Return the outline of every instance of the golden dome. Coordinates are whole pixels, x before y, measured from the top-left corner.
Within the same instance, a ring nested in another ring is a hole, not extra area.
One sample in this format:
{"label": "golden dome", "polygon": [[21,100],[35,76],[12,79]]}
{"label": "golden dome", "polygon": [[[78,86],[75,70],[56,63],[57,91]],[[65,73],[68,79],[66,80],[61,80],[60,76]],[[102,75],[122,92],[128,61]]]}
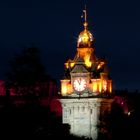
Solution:
{"label": "golden dome", "polygon": [[87,28],[88,25],[86,21],[84,24],[84,29],[85,27],[84,31],[83,31],[79,34],[78,41],[78,45],[77,43],[78,47],[92,47],[94,39],[93,35],[91,33]]}
{"label": "golden dome", "polygon": [[85,21],[83,25],[84,25],[84,30],[80,33],[78,38],[77,47],[82,48],[93,47],[94,36],[93,38],[93,36],[88,29],[87,15],[86,6],[84,11],[83,9],[84,15],[84,17]]}

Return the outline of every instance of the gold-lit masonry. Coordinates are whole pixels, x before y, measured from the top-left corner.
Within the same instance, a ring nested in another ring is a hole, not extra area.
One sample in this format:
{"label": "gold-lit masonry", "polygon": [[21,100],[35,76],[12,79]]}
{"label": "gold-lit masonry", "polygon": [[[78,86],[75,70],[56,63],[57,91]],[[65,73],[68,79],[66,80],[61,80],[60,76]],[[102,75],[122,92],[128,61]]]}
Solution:
{"label": "gold-lit masonry", "polygon": [[[83,31],[79,34],[77,41],[77,51],[74,59],[73,60],[69,59],[65,64],[65,75],[63,80],[61,80],[61,92],[62,96],[66,96],[74,93],[75,91],[73,85],[73,75],[77,75],[72,72],[75,67],[78,67],[76,72],[82,76],[81,67],[86,70],[89,76],[86,77],[87,83],[87,90],[95,95],[102,93],[112,93],[112,80],[109,78],[109,74],[108,69],[106,65],[107,63],[104,59],[100,59],[95,56],[94,51],[94,41],[95,39],[92,33],[89,31],[88,26],[87,17],[87,13],[86,8],[84,11],[83,9],[84,15],[84,21],[83,25],[84,27]],[[83,63],[79,64],[79,60],[83,61],[81,62]]]}

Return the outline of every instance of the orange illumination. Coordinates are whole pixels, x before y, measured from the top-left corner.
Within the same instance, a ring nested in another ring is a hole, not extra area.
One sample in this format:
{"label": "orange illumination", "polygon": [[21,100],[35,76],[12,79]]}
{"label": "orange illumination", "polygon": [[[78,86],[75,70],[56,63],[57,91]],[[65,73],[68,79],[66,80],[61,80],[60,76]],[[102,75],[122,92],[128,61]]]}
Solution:
{"label": "orange illumination", "polygon": [[72,91],[72,85],[70,84],[66,85],[62,85],[62,91],[61,92],[63,96],[64,96],[71,93]]}
{"label": "orange illumination", "polygon": [[90,55],[88,53],[86,56],[85,54],[84,61],[85,59],[85,63],[87,67],[91,67],[92,63],[90,60]]}
{"label": "orange illumination", "polygon": [[101,79],[91,79],[92,83],[92,88],[93,92],[97,92],[101,93],[102,89],[102,83]]}
{"label": "orange illumination", "polygon": [[87,25],[87,23],[84,23],[85,29],[85,30],[81,32],[78,38],[78,43],[89,43],[93,41],[93,37],[91,33],[86,29]]}
{"label": "orange illumination", "polygon": [[66,95],[67,91],[67,89],[66,85],[63,86],[62,84],[62,95]]}
{"label": "orange illumination", "polygon": [[109,92],[112,93],[112,86],[110,84]]}
{"label": "orange illumination", "polygon": [[73,61],[71,64],[70,62],[70,67],[72,68],[75,64]]}
{"label": "orange illumination", "polygon": [[88,42],[89,38],[87,34],[88,33],[84,33],[82,38],[83,42]]}
{"label": "orange illumination", "polygon": [[107,91],[107,81],[105,80],[103,80],[103,84],[102,88],[103,86],[103,91]]}
{"label": "orange illumination", "polygon": [[68,94],[68,87],[70,80],[68,80],[64,79],[66,80],[61,80],[61,92],[62,96],[64,96]]}
{"label": "orange illumination", "polygon": [[68,69],[70,66],[71,68],[76,64],[73,62],[69,62],[72,60],[69,60],[69,61],[65,63],[65,67]]}
{"label": "orange illumination", "polygon": [[98,86],[99,84],[99,92],[101,93],[102,88],[102,84],[100,80]]}
{"label": "orange illumination", "polygon": [[69,64],[68,63],[65,63],[65,66],[68,70]]}
{"label": "orange illumination", "polygon": [[112,82],[109,82],[109,92],[112,93]]}
{"label": "orange illumination", "polygon": [[97,66],[97,69],[99,69],[106,63],[102,62]]}
{"label": "orange illumination", "polygon": [[69,83],[67,87],[68,91],[68,93],[69,95],[72,91],[72,85],[70,84]]}
{"label": "orange illumination", "polygon": [[97,92],[97,82],[94,82],[93,85],[93,92]]}
{"label": "orange illumination", "polygon": [[79,36],[78,42],[82,42],[87,43],[89,40],[90,39],[87,33],[86,32],[82,34],[80,38]]}

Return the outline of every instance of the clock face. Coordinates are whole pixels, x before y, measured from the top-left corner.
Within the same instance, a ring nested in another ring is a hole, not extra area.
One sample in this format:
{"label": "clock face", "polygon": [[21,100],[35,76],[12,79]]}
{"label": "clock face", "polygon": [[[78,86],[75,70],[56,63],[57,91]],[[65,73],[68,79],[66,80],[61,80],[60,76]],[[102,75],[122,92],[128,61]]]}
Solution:
{"label": "clock face", "polygon": [[85,90],[86,86],[86,80],[82,78],[77,78],[76,80],[75,78],[73,85],[74,83],[74,88],[75,90],[80,92],[84,90]]}

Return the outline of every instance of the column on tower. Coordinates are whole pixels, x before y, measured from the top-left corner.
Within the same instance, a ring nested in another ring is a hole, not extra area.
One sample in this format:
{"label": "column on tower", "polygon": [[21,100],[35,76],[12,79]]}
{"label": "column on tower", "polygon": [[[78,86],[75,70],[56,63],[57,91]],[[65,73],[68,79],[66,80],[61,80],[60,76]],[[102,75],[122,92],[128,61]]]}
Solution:
{"label": "column on tower", "polygon": [[72,85],[70,83],[70,79],[63,79],[65,80],[61,80],[61,92],[62,96],[65,96],[71,93],[72,91]]}

